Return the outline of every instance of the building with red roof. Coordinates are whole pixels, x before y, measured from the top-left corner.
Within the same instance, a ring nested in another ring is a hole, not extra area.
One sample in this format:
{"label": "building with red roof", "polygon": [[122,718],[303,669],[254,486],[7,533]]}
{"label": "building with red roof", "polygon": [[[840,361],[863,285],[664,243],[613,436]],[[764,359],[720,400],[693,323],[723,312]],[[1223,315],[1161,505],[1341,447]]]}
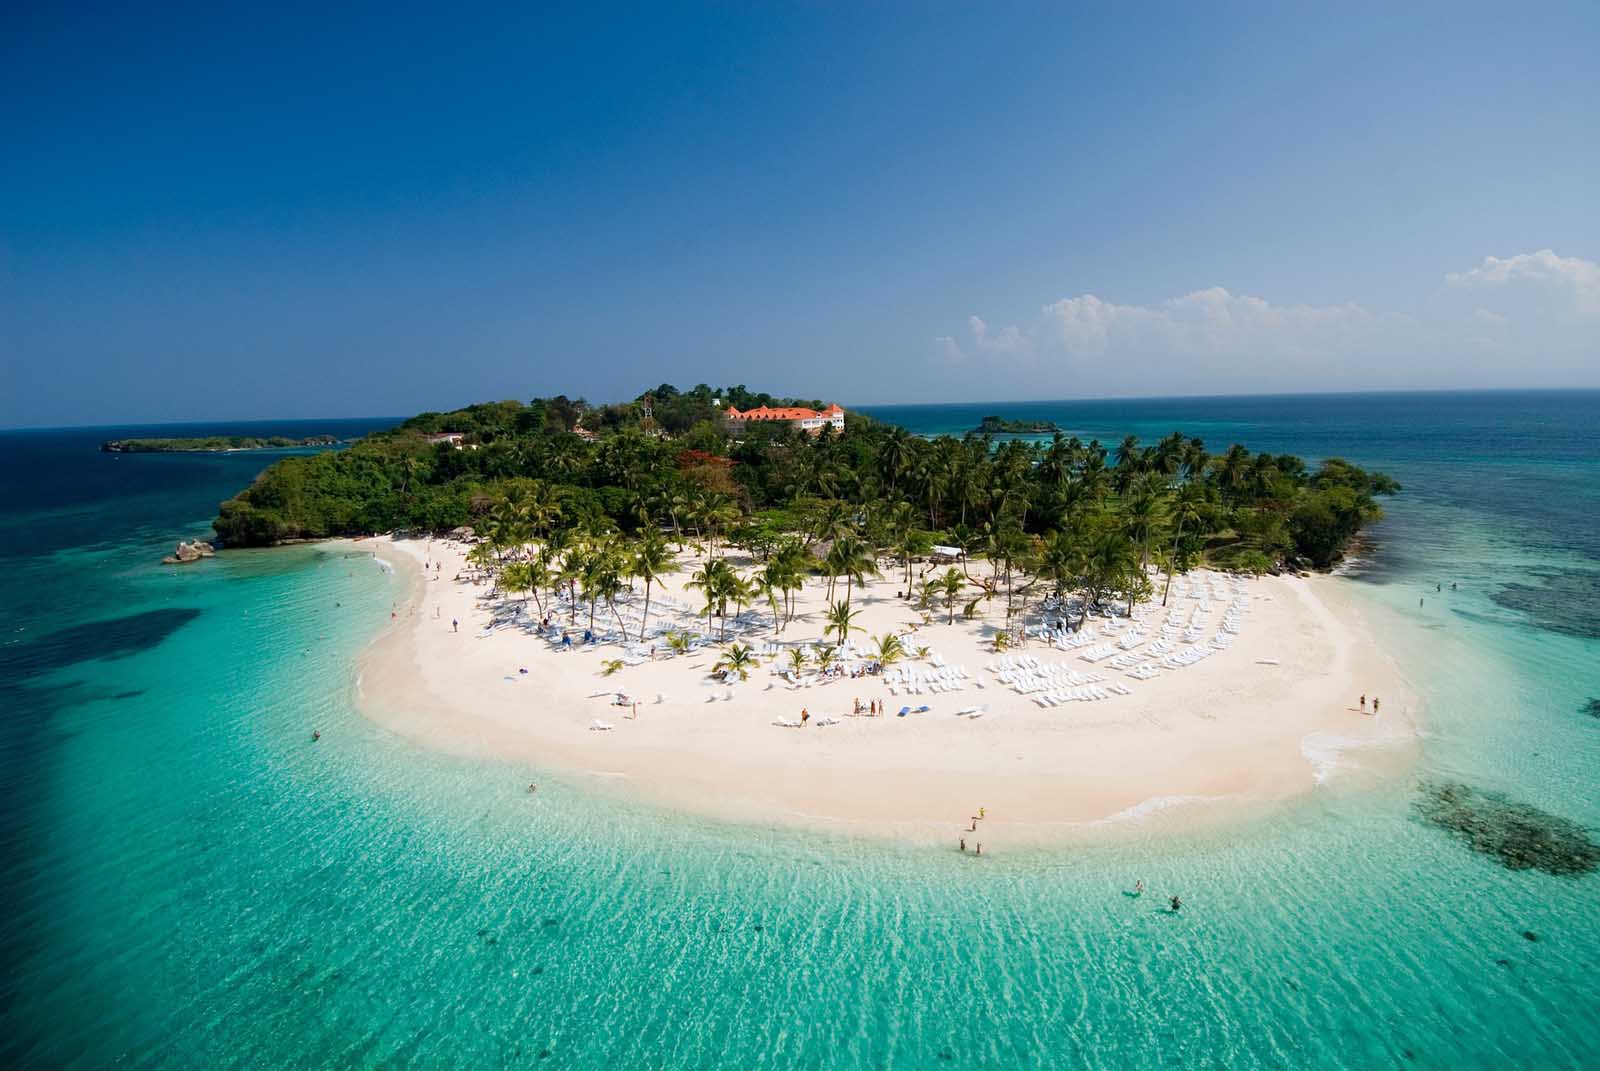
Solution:
{"label": "building with red roof", "polygon": [[837,430],[843,430],[845,411],[835,403],[820,411],[802,407],[772,407],[764,406],[742,411],[730,405],[724,412],[730,432],[739,433],[754,423],[784,421],[811,434],[818,434],[824,426],[830,426]]}

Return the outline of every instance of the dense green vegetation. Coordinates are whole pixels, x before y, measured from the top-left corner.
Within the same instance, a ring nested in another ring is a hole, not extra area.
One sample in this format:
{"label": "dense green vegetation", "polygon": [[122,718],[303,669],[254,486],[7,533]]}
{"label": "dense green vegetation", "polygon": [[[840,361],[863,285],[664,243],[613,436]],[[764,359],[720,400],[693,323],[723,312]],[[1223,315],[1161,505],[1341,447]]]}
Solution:
{"label": "dense green vegetation", "polygon": [[135,438],[104,441],[100,447],[101,452],[133,453],[208,452],[331,446],[342,441],[331,435],[320,435],[301,439],[285,437],[220,436],[189,438]]}
{"label": "dense green vegetation", "polygon": [[[484,564],[518,563],[509,582],[534,595],[560,583],[592,593],[591,612],[623,583],[667,568],[663,539],[696,537],[707,560],[695,584],[706,595],[708,620],[764,598],[781,618],[800,576],[827,575],[846,617],[829,626],[845,636],[853,587],[888,557],[907,592],[954,615],[958,598],[968,585],[1010,606],[1033,589],[1083,592],[1083,604],[1158,596],[1154,582],[1201,564],[1250,571],[1333,565],[1365,524],[1381,516],[1376,498],[1399,490],[1394,481],[1333,458],[1312,470],[1299,457],[1251,453],[1238,444],[1217,455],[1177,432],[1148,445],[1128,436],[1114,449],[1057,435],[1047,442],[927,439],[849,413],[844,431],[808,436],[783,424],[756,426],[734,440],[721,425],[718,405],[789,404],[741,389],[680,391],[664,385],[634,402],[597,408],[564,398],[495,403],[420,416],[343,451],[280,460],[221,508],[216,531],[230,546],[398,530],[446,531],[468,524],[487,537]],[[912,591],[912,564],[935,542],[960,546],[970,555],[963,568]],[[753,575],[740,576],[719,553],[729,545],[747,550],[757,564]],[[426,439],[445,430],[465,436],[461,446]],[[590,443],[574,429],[599,434]]]}
{"label": "dense green vegetation", "polygon": [[1029,421],[1004,418],[998,415],[987,415],[982,417],[978,426],[969,434],[986,435],[1012,434],[1021,435],[1029,435],[1052,434],[1060,431],[1058,426],[1048,421]]}

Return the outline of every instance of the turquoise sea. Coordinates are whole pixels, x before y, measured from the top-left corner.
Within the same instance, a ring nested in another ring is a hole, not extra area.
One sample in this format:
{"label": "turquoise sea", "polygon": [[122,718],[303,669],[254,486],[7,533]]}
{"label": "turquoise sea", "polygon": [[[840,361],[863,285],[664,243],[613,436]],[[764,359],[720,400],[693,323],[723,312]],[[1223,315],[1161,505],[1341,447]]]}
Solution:
{"label": "turquoise sea", "polygon": [[[1458,781],[1600,829],[1600,612],[1600,392],[1230,398],[868,409],[919,432],[966,431],[986,412],[1051,419],[1083,438],[1184,433],[1313,459],[1335,454],[1384,469],[1405,483],[1367,558],[1345,579],[1425,700],[1419,767],[1396,782],[1364,777],[1354,754],[1307,799],[1244,824],[1194,834],[1163,811],[1059,850],[983,857],[686,819],[591,796],[544,771],[429,754],[368,724],[350,706],[354,656],[384,625],[402,584],[368,558],[312,546],[236,553],[178,570],[157,564],[177,538],[205,535],[216,505],[268,460],[259,455],[121,457],[96,453],[96,442],[148,428],[0,433],[0,712],[1,1066],[26,1068],[513,1067],[656,1068],[1575,1068],[1600,1066],[1600,877],[1511,870],[1416,817],[1421,784]],[[356,432],[382,422],[316,422],[163,431]],[[1167,915],[1154,893],[1181,892],[1185,911]],[[1121,892],[1140,876],[1153,891],[1140,901]]]}

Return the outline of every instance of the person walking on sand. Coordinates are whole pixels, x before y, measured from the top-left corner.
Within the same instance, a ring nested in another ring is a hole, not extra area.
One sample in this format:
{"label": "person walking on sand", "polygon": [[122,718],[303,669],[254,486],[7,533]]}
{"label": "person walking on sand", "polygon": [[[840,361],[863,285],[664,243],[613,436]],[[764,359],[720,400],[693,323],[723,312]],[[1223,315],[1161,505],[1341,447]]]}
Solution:
{"label": "person walking on sand", "polygon": [[807,708],[803,708],[801,715],[801,727],[803,728],[809,720],[810,715]]}
{"label": "person walking on sand", "polygon": [[1360,707],[1360,711],[1364,714],[1366,713],[1366,707],[1367,701],[1364,692],[1360,697],[1359,703]]}
{"label": "person walking on sand", "polygon": [[457,619],[453,618],[452,621],[452,632],[459,632],[459,623]]}
{"label": "person walking on sand", "polygon": [[1374,696],[1372,703],[1372,712],[1373,716],[1377,716],[1379,711],[1379,699]]}
{"label": "person walking on sand", "polygon": [[982,806],[978,810],[978,817],[981,819],[986,818],[986,808]]}
{"label": "person walking on sand", "polygon": [[964,836],[960,836],[959,839],[959,850],[964,853],[966,850],[966,842]]}

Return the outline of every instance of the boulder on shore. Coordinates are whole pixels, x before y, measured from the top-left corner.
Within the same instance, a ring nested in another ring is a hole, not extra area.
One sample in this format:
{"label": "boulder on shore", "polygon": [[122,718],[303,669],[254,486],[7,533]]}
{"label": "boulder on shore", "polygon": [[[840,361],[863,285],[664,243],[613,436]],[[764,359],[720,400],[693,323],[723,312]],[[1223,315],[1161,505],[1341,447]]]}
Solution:
{"label": "boulder on shore", "polygon": [[201,540],[196,540],[191,542],[180,541],[176,546],[174,554],[163,558],[163,564],[183,564],[201,560],[202,558],[214,556],[215,550],[211,543]]}

